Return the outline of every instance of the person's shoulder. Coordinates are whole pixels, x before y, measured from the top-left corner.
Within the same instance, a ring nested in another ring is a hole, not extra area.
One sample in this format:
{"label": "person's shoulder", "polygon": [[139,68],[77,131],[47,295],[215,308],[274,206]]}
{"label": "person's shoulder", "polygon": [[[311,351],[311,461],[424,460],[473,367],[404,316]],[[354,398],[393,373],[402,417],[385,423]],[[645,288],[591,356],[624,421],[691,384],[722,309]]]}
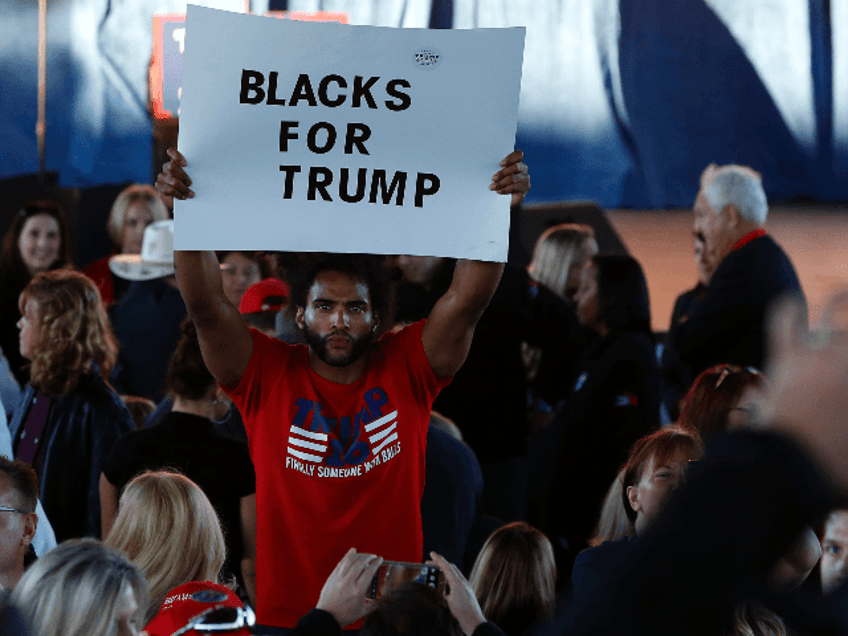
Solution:
{"label": "person's shoulder", "polygon": [[424,327],[427,321],[424,319],[402,327],[402,328],[390,331],[384,334],[377,342],[377,348],[385,352],[389,352],[398,348],[403,348],[421,340]]}
{"label": "person's shoulder", "polygon": [[574,568],[583,567],[597,567],[616,562],[629,554],[632,548],[632,544],[629,538],[612,541],[607,541],[595,546],[582,550],[577,556],[575,560]]}

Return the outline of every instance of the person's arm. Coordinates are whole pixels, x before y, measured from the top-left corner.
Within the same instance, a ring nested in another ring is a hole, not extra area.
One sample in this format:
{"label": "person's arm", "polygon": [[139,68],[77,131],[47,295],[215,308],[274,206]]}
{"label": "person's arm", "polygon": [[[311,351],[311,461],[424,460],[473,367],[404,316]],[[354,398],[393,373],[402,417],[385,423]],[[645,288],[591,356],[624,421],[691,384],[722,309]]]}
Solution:
{"label": "person's arm", "polygon": [[256,575],[255,570],[256,548],[256,493],[240,498],[240,511],[243,546],[243,556],[240,564],[242,576],[251,605],[256,608]]}
{"label": "person's arm", "polygon": [[[422,339],[426,356],[436,376],[443,378],[452,376],[458,371],[466,359],[477,322],[490,301],[499,283],[504,267],[504,263],[467,260],[458,260],[450,287],[438,301],[430,313],[422,335]],[[502,169],[495,174],[489,188],[501,194],[513,195],[513,202],[520,199],[530,186],[526,165],[520,162],[524,154],[520,151],[514,151],[501,162]]]}
{"label": "person's arm", "polygon": [[[253,350],[253,340],[249,329],[236,308],[224,295],[220,265],[213,251],[175,251],[176,279],[190,317],[196,326],[203,358],[211,374],[221,385],[232,386],[237,384],[247,368]],[[169,148],[168,153],[172,160],[165,164],[156,181],[157,191],[164,197],[182,199],[193,198],[194,192],[190,189],[191,181],[183,168],[187,166],[187,160],[174,148]]]}
{"label": "person's arm", "polygon": [[118,490],[108,479],[105,474],[101,473],[99,484],[99,490],[101,509],[101,523],[102,539],[105,541],[108,537],[118,511]]}

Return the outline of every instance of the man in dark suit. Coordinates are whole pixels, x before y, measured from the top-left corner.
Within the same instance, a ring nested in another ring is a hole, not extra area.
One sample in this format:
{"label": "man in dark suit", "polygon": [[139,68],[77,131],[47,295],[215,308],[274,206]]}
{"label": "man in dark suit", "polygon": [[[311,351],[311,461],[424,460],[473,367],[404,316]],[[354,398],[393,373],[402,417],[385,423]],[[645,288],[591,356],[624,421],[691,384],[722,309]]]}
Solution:
{"label": "man in dark suit", "polygon": [[682,363],[691,367],[690,383],[702,371],[718,363],[731,363],[762,368],[765,348],[764,322],[769,306],[777,297],[787,294],[796,294],[803,300],[803,293],[794,267],[786,254],[764,229],[768,210],[768,205],[759,174],[747,167],[735,165],[719,166],[712,164],[702,174],[701,187],[693,207],[695,236],[704,240],[710,259],[717,264],[702,301],[696,305],[691,314],[671,328],[670,341]]}

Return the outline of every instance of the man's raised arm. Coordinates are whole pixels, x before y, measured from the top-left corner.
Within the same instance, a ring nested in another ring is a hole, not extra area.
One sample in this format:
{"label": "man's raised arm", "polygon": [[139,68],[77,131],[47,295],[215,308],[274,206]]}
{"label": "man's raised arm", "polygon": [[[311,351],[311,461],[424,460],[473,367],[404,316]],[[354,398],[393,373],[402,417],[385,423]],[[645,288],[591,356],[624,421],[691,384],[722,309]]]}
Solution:
{"label": "man's raised arm", "polygon": [[[220,265],[214,252],[188,251],[175,251],[176,279],[190,317],[196,326],[203,358],[211,374],[220,384],[232,386],[238,383],[246,369],[252,353],[253,340],[249,329],[236,308],[226,297],[223,290]],[[172,160],[163,166],[163,172],[158,175],[156,189],[166,200],[192,198],[195,194],[190,190],[191,180],[183,169],[187,164],[185,158],[173,147],[167,151]]]}
{"label": "man's raised arm", "polygon": [[[464,363],[469,351],[475,327],[495,292],[504,268],[504,263],[467,260],[458,260],[456,266],[451,285],[432,309],[422,335],[423,346],[430,365],[437,376],[442,378],[454,375]],[[501,162],[501,169],[495,174],[489,187],[500,194],[512,194],[512,206],[517,205],[531,186],[526,165],[521,162],[524,154],[520,151],[514,151]]]}

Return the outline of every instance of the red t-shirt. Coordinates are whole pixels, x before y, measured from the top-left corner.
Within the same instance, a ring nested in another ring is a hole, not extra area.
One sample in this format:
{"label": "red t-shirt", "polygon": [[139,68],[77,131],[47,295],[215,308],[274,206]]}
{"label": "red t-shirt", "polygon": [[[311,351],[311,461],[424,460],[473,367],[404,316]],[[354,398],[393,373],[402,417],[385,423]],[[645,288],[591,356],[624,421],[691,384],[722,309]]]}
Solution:
{"label": "red t-shirt", "polygon": [[433,401],[449,380],[439,382],[428,363],[422,344],[423,321],[394,334],[386,334],[370,354],[368,368],[361,378],[348,386],[323,379],[308,365],[308,347],[287,345],[253,330],[253,353],[237,388],[228,391],[244,418],[257,479],[257,619],[259,623],[290,628],[316,604],[326,578],[349,548],[377,554],[388,560],[421,562],[423,547],[420,506],[425,480],[424,462],[428,421]]}

